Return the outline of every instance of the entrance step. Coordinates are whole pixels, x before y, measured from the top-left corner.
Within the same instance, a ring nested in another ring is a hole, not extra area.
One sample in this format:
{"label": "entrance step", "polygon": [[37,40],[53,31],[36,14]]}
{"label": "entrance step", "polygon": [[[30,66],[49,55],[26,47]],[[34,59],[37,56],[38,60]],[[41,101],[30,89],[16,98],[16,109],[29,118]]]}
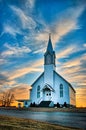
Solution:
{"label": "entrance step", "polygon": [[55,104],[51,101],[41,101],[41,103],[37,106],[42,107],[53,107],[54,105]]}

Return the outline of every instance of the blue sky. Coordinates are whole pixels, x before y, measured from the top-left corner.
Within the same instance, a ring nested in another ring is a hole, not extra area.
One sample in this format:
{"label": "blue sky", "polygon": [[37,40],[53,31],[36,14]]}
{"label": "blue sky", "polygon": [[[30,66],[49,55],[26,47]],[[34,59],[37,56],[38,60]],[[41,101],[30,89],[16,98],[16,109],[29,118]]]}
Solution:
{"label": "blue sky", "polygon": [[[21,94],[21,92],[26,93],[26,88],[30,88],[30,86],[33,82],[43,71],[43,59],[44,53],[46,50],[47,45],[48,41],[48,37],[49,33],[51,33],[53,46],[56,53],[56,60],[57,72],[60,74],[70,82],[76,90],[77,98],[77,104],[81,106],[86,106],[85,102],[86,98],[85,94],[86,92],[86,35],[85,37],[86,31],[86,1],[84,0],[28,0],[0,0],[0,73],[1,71],[0,78],[0,91],[2,92],[10,88],[19,92],[18,94]],[[83,99],[83,103],[81,103],[82,101]]]}

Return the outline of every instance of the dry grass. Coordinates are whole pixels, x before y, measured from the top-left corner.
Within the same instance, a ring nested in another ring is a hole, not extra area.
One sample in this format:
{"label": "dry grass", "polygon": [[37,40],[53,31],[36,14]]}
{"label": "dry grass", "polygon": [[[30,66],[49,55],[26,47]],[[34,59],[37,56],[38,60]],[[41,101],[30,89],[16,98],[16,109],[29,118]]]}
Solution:
{"label": "dry grass", "polygon": [[41,108],[32,107],[28,108],[29,111],[42,112],[73,112],[82,113],[86,113],[86,108]]}
{"label": "dry grass", "polygon": [[0,118],[0,130],[77,130],[77,129],[65,127],[57,125],[54,125],[47,123],[37,121],[26,119],[20,118],[22,119],[18,118],[5,116],[1,115]]}
{"label": "dry grass", "polygon": [[41,107],[43,108],[38,107],[34,107],[24,108],[19,108],[19,109],[15,107],[0,107],[1,110],[4,110],[2,109],[7,110],[24,110],[38,112],[73,112],[82,113],[86,113],[86,108],[45,108]]}

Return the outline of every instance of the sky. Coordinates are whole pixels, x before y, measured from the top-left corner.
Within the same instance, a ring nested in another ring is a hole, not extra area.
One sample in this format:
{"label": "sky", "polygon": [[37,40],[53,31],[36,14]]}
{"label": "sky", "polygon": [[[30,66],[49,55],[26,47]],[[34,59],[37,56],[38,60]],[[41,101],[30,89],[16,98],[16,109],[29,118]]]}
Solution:
{"label": "sky", "polygon": [[68,81],[69,81],[76,91],[76,105],[80,107],[86,107],[86,0],[31,0],[0,0],[0,94],[7,90],[11,89],[15,93],[16,99],[22,98],[26,100],[29,96],[29,90],[31,87],[31,85],[42,72],[43,72],[44,68],[43,64],[44,62],[44,53],[46,49],[48,43],[49,33],[51,33],[52,44],[56,54],[56,71]]}

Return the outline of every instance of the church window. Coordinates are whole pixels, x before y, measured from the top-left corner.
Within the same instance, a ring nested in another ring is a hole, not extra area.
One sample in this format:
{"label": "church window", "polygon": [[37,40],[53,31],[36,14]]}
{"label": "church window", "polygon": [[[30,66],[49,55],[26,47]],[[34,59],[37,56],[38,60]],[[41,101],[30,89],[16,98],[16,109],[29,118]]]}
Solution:
{"label": "church window", "polygon": [[37,98],[40,98],[40,86],[38,86],[37,89]]}
{"label": "church window", "polygon": [[63,84],[60,84],[60,97],[63,97]]}
{"label": "church window", "polygon": [[51,93],[49,93],[49,96],[51,96]]}

